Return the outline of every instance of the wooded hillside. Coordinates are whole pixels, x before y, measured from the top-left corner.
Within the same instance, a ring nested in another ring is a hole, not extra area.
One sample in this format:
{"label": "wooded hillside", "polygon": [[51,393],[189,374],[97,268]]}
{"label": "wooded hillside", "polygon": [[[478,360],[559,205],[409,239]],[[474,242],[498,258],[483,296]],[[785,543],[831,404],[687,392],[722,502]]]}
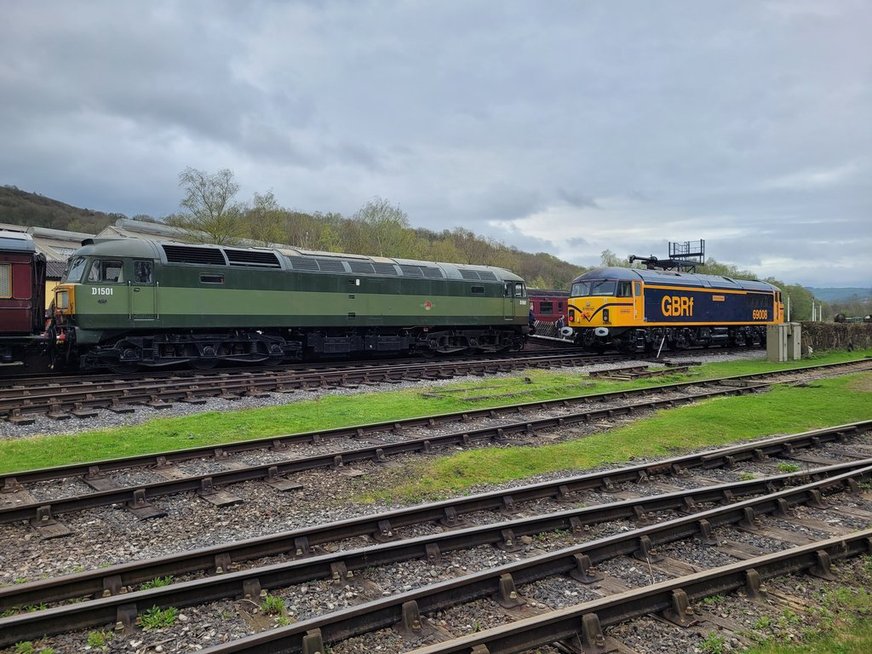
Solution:
{"label": "wooded hillside", "polygon": [[122,214],[108,214],[103,212],[75,207],[41,195],[20,190],[14,186],[0,186],[0,222],[25,226],[43,227],[87,233],[97,233],[116,220]]}

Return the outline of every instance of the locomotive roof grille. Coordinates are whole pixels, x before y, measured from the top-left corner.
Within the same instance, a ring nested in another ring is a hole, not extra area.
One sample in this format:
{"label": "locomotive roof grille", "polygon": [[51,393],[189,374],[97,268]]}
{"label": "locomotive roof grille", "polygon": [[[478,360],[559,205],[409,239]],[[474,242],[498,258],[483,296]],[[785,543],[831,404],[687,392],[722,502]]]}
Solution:
{"label": "locomotive roof grille", "polygon": [[352,272],[374,274],[375,270],[373,266],[370,262],[362,261],[349,261],[348,263],[350,267]]}
{"label": "locomotive roof grille", "polygon": [[495,274],[489,271],[478,271],[479,276],[481,280],[492,281],[497,281],[497,278]]}
{"label": "locomotive roof grille", "polygon": [[420,266],[404,265],[400,265],[401,270],[404,276],[408,277],[412,277],[423,278],[423,273]]}
{"label": "locomotive roof grille", "polygon": [[436,279],[440,279],[444,278],[444,274],[442,273],[441,269],[432,267],[426,267],[422,266],[421,269],[425,278]]}
{"label": "locomotive roof grille", "polygon": [[316,260],[319,265],[322,272],[341,272],[339,273],[347,272],[341,260],[332,259],[318,258]]}
{"label": "locomotive roof grille", "polygon": [[224,256],[220,249],[212,248],[189,246],[162,244],[168,262],[175,263],[182,263],[220,265],[227,265]]}
{"label": "locomotive roof grille", "polygon": [[390,275],[397,276],[398,274],[394,265],[389,263],[373,262],[372,266],[373,265],[376,273],[384,275]]}
{"label": "locomotive roof grille", "polygon": [[266,251],[238,250],[224,248],[224,251],[231,265],[244,266],[261,266],[275,268],[281,268],[280,264],[274,253]]}
{"label": "locomotive roof grille", "polygon": [[307,271],[312,271],[316,272],[320,270],[318,261],[314,259],[300,256],[288,256],[287,258],[291,263],[294,270]]}
{"label": "locomotive roof grille", "polygon": [[459,271],[463,279],[470,280],[480,280],[481,278],[479,273],[475,271],[461,268],[458,268]]}

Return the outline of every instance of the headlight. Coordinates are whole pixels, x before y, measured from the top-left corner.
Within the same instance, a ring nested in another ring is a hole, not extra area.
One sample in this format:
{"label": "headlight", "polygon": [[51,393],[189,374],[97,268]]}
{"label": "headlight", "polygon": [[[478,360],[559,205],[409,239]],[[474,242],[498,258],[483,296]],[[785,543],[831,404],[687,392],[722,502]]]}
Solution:
{"label": "headlight", "polygon": [[604,309],[602,312],[603,322],[607,323],[608,321],[609,323],[609,309]]}

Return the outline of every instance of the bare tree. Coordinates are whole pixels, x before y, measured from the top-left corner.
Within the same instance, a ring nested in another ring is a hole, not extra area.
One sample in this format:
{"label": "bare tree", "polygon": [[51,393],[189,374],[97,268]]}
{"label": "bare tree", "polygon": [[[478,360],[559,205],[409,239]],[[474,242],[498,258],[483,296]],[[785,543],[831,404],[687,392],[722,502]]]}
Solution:
{"label": "bare tree", "polygon": [[219,244],[228,244],[237,241],[242,231],[242,206],[231,201],[240,188],[234,180],[232,171],[224,169],[212,174],[189,167],[179,174],[179,185],[184,191],[184,197],[179,205],[187,212],[176,216],[169,222],[188,231],[194,240]]}
{"label": "bare tree", "polygon": [[266,245],[281,242],[284,236],[284,223],[289,214],[279,206],[271,190],[270,191],[265,194],[255,192],[251,208],[246,212],[245,221],[249,237]]}
{"label": "bare tree", "polygon": [[376,198],[366,203],[361,209],[356,212],[353,218],[367,226],[363,233],[371,239],[371,243],[363,243],[361,250],[370,250],[369,254],[375,254],[382,256],[411,257],[413,235],[409,228],[409,221],[407,215],[397,206],[392,206],[388,200],[380,198]]}

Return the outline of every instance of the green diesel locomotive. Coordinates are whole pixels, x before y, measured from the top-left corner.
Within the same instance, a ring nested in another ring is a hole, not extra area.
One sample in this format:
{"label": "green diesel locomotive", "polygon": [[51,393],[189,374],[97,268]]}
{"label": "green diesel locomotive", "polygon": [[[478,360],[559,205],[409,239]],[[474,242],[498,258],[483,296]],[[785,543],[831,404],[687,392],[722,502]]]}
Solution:
{"label": "green diesel locomotive", "polygon": [[83,247],[71,257],[65,277],[55,290],[53,326],[56,362],[85,369],[106,368],[118,370],[186,363],[203,369],[223,361],[276,363],[282,360],[369,353],[417,353],[492,352],[523,348],[528,331],[528,307],[524,280],[507,270],[486,266],[451,264],[288,249],[248,248],[156,242],[136,239],[84,240]]}

